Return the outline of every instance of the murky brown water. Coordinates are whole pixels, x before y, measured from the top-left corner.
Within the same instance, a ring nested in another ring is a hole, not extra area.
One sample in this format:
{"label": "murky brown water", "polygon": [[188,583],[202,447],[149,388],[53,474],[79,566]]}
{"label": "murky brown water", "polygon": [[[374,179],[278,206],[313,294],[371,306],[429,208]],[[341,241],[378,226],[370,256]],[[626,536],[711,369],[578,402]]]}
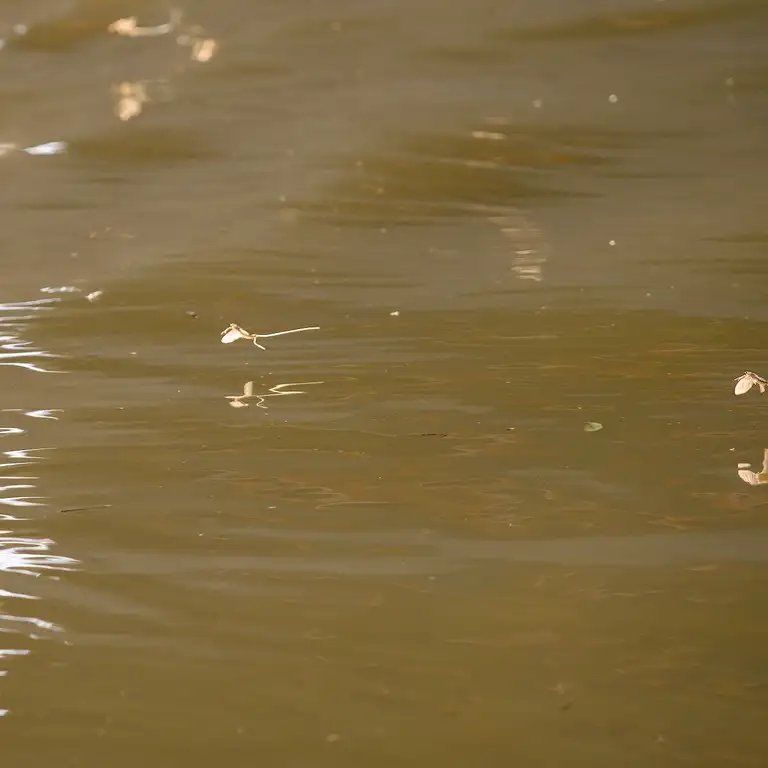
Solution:
{"label": "murky brown water", "polygon": [[[396,2],[185,2],[179,30],[135,37],[107,34],[109,23],[134,14],[145,28],[169,21],[165,3],[18,1],[0,5],[0,171],[2,467],[0,546],[3,766],[241,766],[763,766],[768,756],[767,496],[736,472],[742,462],[759,472],[768,443],[760,394],[734,398],[732,378],[746,369],[768,375],[761,334],[768,318],[765,208],[768,4],[761,2]],[[259,334],[318,324],[322,330],[223,346],[218,335],[231,321]],[[40,156],[21,150],[66,141],[67,152]],[[212,59],[194,61],[207,39]],[[254,397],[235,400],[251,380]]]}

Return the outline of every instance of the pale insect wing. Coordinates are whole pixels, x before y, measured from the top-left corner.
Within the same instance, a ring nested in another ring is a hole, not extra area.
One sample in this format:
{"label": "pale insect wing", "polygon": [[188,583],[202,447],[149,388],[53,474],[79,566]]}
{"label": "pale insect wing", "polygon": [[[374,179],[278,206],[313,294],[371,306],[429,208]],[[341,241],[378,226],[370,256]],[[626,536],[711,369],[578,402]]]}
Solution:
{"label": "pale insect wing", "polygon": [[736,395],[740,395],[744,394],[750,390],[754,384],[754,380],[749,375],[744,375],[737,380],[734,391]]}
{"label": "pale insect wing", "polygon": [[741,480],[746,483],[752,485],[759,485],[760,481],[758,475],[753,471],[749,469],[743,468],[738,470],[738,474]]}
{"label": "pale insect wing", "polygon": [[227,344],[234,342],[236,340],[243,338],[242,332],[238,329],[232,328],[226,331],[222,337],[221,340],[222,343]]}

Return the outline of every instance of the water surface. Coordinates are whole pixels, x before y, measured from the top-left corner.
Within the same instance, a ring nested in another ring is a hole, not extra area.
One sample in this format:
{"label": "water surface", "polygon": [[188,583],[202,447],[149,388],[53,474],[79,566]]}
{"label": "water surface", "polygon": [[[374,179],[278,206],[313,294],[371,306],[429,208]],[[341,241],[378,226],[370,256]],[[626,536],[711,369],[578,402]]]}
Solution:
{"label": "water surface", "polygon": [[[508,762],[549,766],[760,766],[768,750],[764,601],[768,535],[764,490],[739,478],[739,463],[760,471],[765,443],[761,395],[732,396],[733,379],[746,369],[767,375],[760,334],[766,321],[765,122],[768,106],[768,8],[761,2],[436,3],[186,2],[174,34],[131,37],[107,34],[110,23],[133,14],[144,27],[168,22],[165,4],[41,0],[0,5],[0,83],[2,206],[0,567],[4,751],[9,766],[147,766],[269,763],[282,766],[459,766]],[[219,333],[233,321],[258,334],[317,324],[322,330],[222,346]],[[66,141],[65,153],[38,156],[21,150]],[[211,60],[195,61],[191,53],[207,39],[218,43]],[[117,100],[129,94],[138,113],[123,121]],[[249,381],[255,396],[237,401]]]}

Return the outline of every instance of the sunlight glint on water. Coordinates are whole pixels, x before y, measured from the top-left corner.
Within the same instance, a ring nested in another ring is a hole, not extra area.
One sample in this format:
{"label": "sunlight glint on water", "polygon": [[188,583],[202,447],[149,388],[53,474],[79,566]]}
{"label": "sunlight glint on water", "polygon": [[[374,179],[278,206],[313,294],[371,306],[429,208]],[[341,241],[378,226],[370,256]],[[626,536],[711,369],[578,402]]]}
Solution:
{"label": "sunlight glint on water", "polygon": [[[78,563],[74,559],[54,554],[55,542],[48,538],[31,535],[20,535],[16,530],[24,524],[25,532],[29,530],[31,518],[5,512],[0,514],[0,573],[29,576],[29,589],[23,591],[0,588],[0,634],[6,635],[8,647],[0,648],[0,659],[11,659],[32,653],[32,642],[63,630],[60,626],[27,612],[30,602],[40,599],[35,595],[34,580],[51,571],[70,570]],[[44,447],[11,447],[9,441],[17,442],[27,436],[27,430],[17,424],[25,417],[36,419],[57,419],[58,409],[37,409],[31,410],[9,407],[1,410],[4,423],[0,424],[0,439],[4,444],[0,466],[0,505],[13,509],[47,507],[46,498],[36,493],[38,479],[37,466],[42,464],[51,449]],[[39,365],[37,360],[56,356],[38,349],[21,335],[36,315],[27,313],[51,310],[60,299],[43,299],[26,302],[0,304],[0,345],[0,367],[18,367],[26,369],[31,375],[58,372]],[[8,714],[8,709],[0,707],[0,716]],[[9,669],[0,669],[0,677],[8,674]]]}

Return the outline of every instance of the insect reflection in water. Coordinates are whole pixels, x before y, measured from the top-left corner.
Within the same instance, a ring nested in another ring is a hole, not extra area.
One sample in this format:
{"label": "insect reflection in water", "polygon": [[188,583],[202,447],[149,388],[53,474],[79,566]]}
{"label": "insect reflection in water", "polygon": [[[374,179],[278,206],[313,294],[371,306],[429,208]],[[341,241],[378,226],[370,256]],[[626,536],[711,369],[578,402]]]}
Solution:
{"label": "insect reflection in water", "polygon": [[768,448],[764,450],[762,467],[759,473],[752,471],[750,463],[740,463],[738,466],[738,474],[741,480],[746,483],[752,485],[757,485],[768,484]]}
{"label": "insect reflection in water", "polygon": [[251,404],[246,401],[252,398],[256,399],[255,406],[264,410],[268,410],[266,403],[267,398],[279,396],[299,394],[304,394],[305,390],[286,389],[290,387],[305,386],[319,384],[323,384],[323,381],[311,381],[279,384],[272,387],[266,392],[261,394],[254,394],[254,388],[253,381],[249,381],[244,384],[243,395],[225,396],[230,402],[229,404],[233,407],[240,408],[247,407]]}

